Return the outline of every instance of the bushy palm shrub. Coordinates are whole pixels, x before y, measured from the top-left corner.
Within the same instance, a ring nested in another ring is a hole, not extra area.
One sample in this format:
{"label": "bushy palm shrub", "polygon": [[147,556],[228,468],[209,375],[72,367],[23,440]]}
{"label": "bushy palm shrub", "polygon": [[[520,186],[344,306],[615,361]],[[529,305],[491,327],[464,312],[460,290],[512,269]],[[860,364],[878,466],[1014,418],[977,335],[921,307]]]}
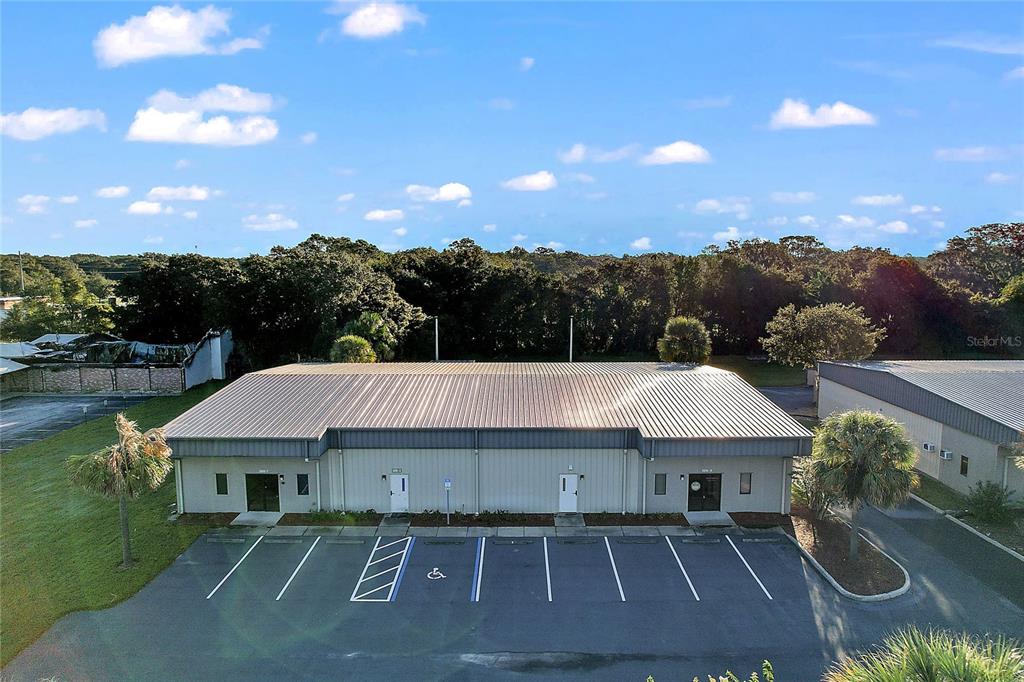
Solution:
{"label": "bushy palm shrub", "polygon": [[1014,492],[992,481],[977,482],[970,490],[966,499],[966,506],[968,511],[975,520],[984,523],[1007,523],[1013,519],[1013,513],[1009,503]]}
{"label": "bushy palm shrub", "polygon": [[912,627],[895,633],[884,640],[880,646],[857,657],[843,660],[833,665],[824,676],[824,682],[1018,682],[1024,678],[1024,651],[1016,641],[1002,638],[991,640],[964,634],[956,634],[944,631],[922,631]]}

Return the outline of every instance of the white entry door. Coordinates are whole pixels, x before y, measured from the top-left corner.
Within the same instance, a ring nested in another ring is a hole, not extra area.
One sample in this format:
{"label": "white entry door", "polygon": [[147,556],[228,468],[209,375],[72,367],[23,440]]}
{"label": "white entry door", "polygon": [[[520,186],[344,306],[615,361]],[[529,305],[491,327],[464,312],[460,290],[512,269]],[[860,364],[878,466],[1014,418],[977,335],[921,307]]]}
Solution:
{"label": "white entry door", "polygon": [[408,512],[409,504],[408,475],[402,474],[390,474],[390,497],[391,501],[390,512]]}
{"label": "white entry door", "polygon": [[559,512],[569,512],[573,513],[577,512],[578,490],[578,474],[559,474]]}

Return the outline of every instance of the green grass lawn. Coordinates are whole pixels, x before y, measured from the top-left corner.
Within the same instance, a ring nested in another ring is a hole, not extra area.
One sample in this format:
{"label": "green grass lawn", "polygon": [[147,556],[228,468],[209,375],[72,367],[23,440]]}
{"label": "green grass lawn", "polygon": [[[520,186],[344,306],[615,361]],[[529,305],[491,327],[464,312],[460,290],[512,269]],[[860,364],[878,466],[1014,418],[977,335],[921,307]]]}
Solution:
{"label": "green grass lawn", "polygon": [[919,473],[920,484],[914,493],[942,510],[964,509],[964,496],[958,492],[935,479]]}
{"label": "green grass lawn", "polygon": [[[0,456],[0,665],[4,665],[66,613],[109,607],[132,595],[173,561],[206,527],[169,524],[166,520],[176,495],[173,472],[160,489],[129,503],[133,550],[138,563],[128,571],[118,570],[121,554],[117,503],[93,496],[69,484],[62,462],[70,455],[98,450],[116,440],[112,416],[95,419],[38,442],[11,451]],[[224,382],[212,382],[178,396],[154,398],[126,411],[143,429],[160,426],[220,388]]]}
{"label": "green grass lawn", "polygon": [[750,384],[760,387],[775,386],[796,386],[803,385],[806,381],[806,372],[803,368],[749,360],[746,356],[733,355],[711,356],[708,365],[735,372]]}
{"label": "green grass lawn", "polygon": [[[963,516],[961,520],[1006,546],[1024,554],[1024,508],[1015,508],[1013,519],[1006,523],[981,523],[968,514]],[[942,510],[963,510],[966,506],[965,496],[942,483],[924,474],[919,474],[920,482],[918,489],[913,492]]]}

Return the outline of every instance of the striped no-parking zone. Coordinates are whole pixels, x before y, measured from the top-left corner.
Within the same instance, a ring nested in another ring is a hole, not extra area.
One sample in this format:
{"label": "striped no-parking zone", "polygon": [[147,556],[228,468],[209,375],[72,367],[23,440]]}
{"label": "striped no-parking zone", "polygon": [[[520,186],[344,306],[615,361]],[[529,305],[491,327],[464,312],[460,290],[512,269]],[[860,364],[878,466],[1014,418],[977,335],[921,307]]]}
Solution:
{"label": "striped no-parking zone", "polygon": [[[381,544],[382,537],[378,537],[350,598],[351,602],[388,602],[393,601],[399,590],[411,550],[415,541],[415,537],[407,537]],[[387,590],[386,596],[382,593]]]}

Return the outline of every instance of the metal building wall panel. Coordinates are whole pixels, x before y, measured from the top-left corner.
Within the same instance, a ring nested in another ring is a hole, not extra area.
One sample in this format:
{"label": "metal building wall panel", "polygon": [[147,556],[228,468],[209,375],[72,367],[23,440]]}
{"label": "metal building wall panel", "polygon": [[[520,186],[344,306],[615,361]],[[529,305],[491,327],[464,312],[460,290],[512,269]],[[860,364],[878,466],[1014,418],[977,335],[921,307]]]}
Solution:
{"label": "metal building wall panel", "polygon": [[346,509],[359,511],[370,509],[385,513],[390,511],[390,473],[409,475],[409,510],[414,513],[426,510],[445,510],[444,478],[452,479],[451,499],[452,511],[475,512],[475,458],[472,450],[460,449],[345,449],[340,452],[340,464],[344,470],[344,503]]}
{"label": "metal building wall panel", "polygon": [[480,451],[480,491],[482,508],[486,510],[503,510],[528,513],[550,513],[558,510],[558,495],[559,473],[575,473],[583,476],[579,483],[578,512],[621,511],[623,453],[621,449],[555,450],[530,450],[490,449]]}
{"label": "metal building wall panel", "polygon": [[303,458],[310,456],[309,442],[305,440],[261,439],[168,439],[168,444],[171,448],[175,457],[292,457]]}

